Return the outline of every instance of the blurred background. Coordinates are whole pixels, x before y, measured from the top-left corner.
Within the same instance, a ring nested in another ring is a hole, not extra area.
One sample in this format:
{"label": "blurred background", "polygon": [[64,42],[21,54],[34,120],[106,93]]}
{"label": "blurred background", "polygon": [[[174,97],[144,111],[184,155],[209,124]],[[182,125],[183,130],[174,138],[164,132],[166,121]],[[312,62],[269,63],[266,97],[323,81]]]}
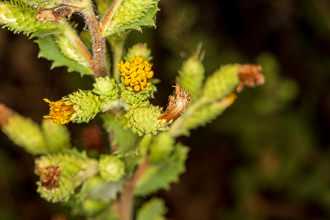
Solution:
{"label": "blurred background", "polygon": [[[211,0],[205,1],[191,0],[163,0],[160,4],[161,9],[157,18],[157,30],[146,29],[142,33],[132,32],[127,41],[127,47],[139,42],[146,42],[153,52],[153,63],[156,76],[162,80],[154,103],[165,106],[178,70],[185,59],[191,56],[201,41],[205,52],[204,65],[209,76],[222,64],[235,63],[257,63],[261,65],[267,81],[265,85],[255,89],[247,89],[239,95],[237,101],[224,114],[211,124],[193,131],[190,138],[184,137],[178,139],[190,148],[186,173],[182,175],[179,183],[173,184],[171,190],[158,192],[157,196],[164,198],[169,209],[167,217],[174,220],[257,219],[330,219],[330,90],[330,2],[326,0]],[[43,59],[37,59],[38,49],[34,42],[23,35],[15,35],[6,30],[0,30],[0,101],[21,114],[39,122],[48,110],[48,105],[41,100],[45,97],[55,100],[79,88],[89,88],[92,80],[88,77],[80,78],[78,73],[66,73],[66,68],[49,69],[51,63]],[[47,219],[72,219],[64,216],[70,211],[60,205],[48,204],[36,192],[33,157],[11,143],[4,134],[0,132],[0,219],[42,220]],[[104,132],[89,124],[83,126],[69,125],[75,145],[102,151]]]}

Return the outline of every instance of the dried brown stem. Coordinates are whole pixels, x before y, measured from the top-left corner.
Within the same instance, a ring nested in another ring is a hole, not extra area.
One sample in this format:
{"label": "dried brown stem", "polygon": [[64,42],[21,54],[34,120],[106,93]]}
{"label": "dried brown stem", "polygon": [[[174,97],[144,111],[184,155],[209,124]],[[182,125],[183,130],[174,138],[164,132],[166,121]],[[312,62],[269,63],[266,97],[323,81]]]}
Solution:
{"label": "dried brown stem", "polygon": [[135,172],[134,176],[131,178],[123,188],[119,203],[117,203],[119,212],[120,220],[132,220],[132,212],[134,200],[134,192],[136,185],[137,182],[148,167],[149,166],[147,162],[146,161],[141,163]]}
{"label": "dried brown stem", "polygon": [[107,75],[106,64],[106,60],[105,55],[106,51],[105,38],[101,36],[101,33],[99,24],[92,6],[90,4],[90,6],[83,10],[82,13],[84,16],[89,29],[92,36],[93,50],[93,64],[94,75],[98,77]]}

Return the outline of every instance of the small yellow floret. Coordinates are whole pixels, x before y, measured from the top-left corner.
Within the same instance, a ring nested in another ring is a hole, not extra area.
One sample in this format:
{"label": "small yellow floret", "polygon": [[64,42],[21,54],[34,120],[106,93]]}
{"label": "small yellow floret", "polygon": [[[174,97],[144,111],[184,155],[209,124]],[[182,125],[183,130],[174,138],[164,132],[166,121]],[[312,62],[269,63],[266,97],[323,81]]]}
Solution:
{"label": "small yellow floret", "polygon": [[42,99],[46,102],[49,103],[50,110],[49,111],[49,115],[44,116],[44,118],[52,120],[54,123],[59,124],[66,124],[70,122],[72,117],[72,116],[75,112],[73,108],[73,105],[67,105],[63,100],[59,100],[54,102],[49,100],[45,98],[46,99]]}
{"label": "small yellow floret", "polygon": [[143,60],[142,56],[137,56],[139,57],[133,57],[129,60],[131,61],[125,61],[127,62],[121,61],[118,65],[119,69],[123,78],[124,85],[133,88],[134,91],[138,92],[142,90],[148,89],[151,83],[147,81],[152,78],[154,74],[154,73],[151,69],[151,63],[150,65],[148,61]]}

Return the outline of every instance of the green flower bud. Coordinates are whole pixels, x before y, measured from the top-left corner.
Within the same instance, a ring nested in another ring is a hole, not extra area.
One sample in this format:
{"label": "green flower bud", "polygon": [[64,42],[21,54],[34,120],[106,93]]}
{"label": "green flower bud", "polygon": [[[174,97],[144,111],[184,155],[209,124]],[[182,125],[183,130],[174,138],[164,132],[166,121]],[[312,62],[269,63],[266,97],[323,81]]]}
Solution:
{"label": "green flower bud", "polygon": [[203,92],[203,97],[211,101],[219,100],[220,99],[232,92],[239,83],[238,70],[239,65],[225,65],[218,70],[211,76],[208,78],[205,84]]}
{"label": "green flower bud", "polygon": [[110,79],[109,75],[105,77],[99,77],[94,80],[96,81],[93,85],[94,88],[93,91],[95,94],[99,95],[102,100],[107,101],[115,99],[118,97],[118,92],[119,90],[116,83],[114,79]]}
{"label": "green flower bud", "polygon": [[86,91],[80,90],[71,94],[67,97],[62,99],[64,100],[69,104],[73,105],[73,108],[75,112],[72,117],[72,121],[78,123],[87,122],[94,118],[99,111],[101,111],[102,101],[101,103],[100,97],[94,94],[90,91]]}
{"label": "green flower bud", "polygon": [[157,106],[149,105],[148,106],[144,106],[140,107],[134,106],[129,110],[125,116],[128,120],[128,124],[132,131],[140,135],[146,134],[150,133],[157,134],[158,131],[161,131],[166,129],[166,120],[159,120],[158,118],[161,116],[162,112],[161,108]]}
{"label": "green flower bud", "polygon": [[204,74],[205,70],[203,65],[199,59],[195,56],[192,56],[184,62],[179,72],[179,76],[177,82],[186,90],[188,90],[190,95],[191,95],[192,99],[194,99],[201,93],[201,89],[204,78]]}
{"label": "green flower bud", "polygon": [[128,52],[125,58],[126,62],[127,61],[134,57],[142,56],[143,58],[143,60],[151,61],[152,57],[151,54],[151,50],[149,49],[148,48],[146,43],[142,44],[143,43],[140,43],[136,44],[128,50]]}
{"label": "green flower bud", "polygon": [[52,202],[56,202],[67,201],[74,192],[75,188],[79,186],[84,180],[94,176],[98,171],[97,161],[88,158],[85,153],[81,153],[74,150],[64,154],[50,154],[42,157],[36,160],[36,172],[40,177],[40,181],[37,182],[38,187],[38,191],[41,195],[45,199]]}
{"label": "green flower bud", "polygon": [[4,133],[17,145],[23,148],[27,151],[32,154],[42,154],[47,153],[47,147],[41,130],[39,126],[31,120],[27,118],[21,116],[17,114],[15,114],[8,119],[8,123],[2,127]]}
{"label": "green flower bud", "polygon": [[99,161],[99,166],[100,174],[105,180],[114,182],[120,180],[123,176],[125,172],[125,164],[118,158],[114,156],[106,155],[102,155]]}

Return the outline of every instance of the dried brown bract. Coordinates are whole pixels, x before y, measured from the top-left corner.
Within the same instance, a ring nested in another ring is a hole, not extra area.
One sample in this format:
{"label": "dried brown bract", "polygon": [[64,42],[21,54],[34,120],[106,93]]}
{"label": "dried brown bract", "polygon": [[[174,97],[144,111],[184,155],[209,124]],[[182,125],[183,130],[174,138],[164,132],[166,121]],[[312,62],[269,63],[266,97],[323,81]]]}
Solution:
{"label": "dried brown bract", "polygon": [[41,21],[44,23],[48,21],[54,21],[58,22],[63,18],[67,16],[69,18],[71,17],[73,13],[78,12],[82,10],[82,8],[66,5],[62,4],[57,7],[53,8],[45,9],[47,8],[38,8],[38,14],[36,15],[36,19],[37,21]]}
{"label": "dried brown bract", "polygon": [[162,119],[166,120],[166,122],[174,121],[175,120],[184,112],[190,102],[191,96],[189,93],[189,91],[185,91],[179,84],[175,84],[177,85],[173,86],[175,89],[175,96],[169,96],[169,103],[166,109],[166,110],[158,119],[162,120]]}
{"label": "dried brown bract", "polygon": [[49,190],[60,187],[59,186],[59,179],[61,172],[62,168],[60,166],[56,165],[51,165],[53,166],[48,166],[44,168],[41,168],[37,166],[36,169],[37,172],[40,173],[40,183],[42,187],[44,187]]}
{"label": "dried brown bract", "polygon": [[237,92],[239,92],[243,90],[245,86],[250,87],[255,87],[255,86],[264,84],[265,80],[264,76],[261,73],[262,69],[261,66],[257,65],[249,64],[245,64],[247,65],[240,65],[238,68],[238,75],[240,82],[236,89]]}

